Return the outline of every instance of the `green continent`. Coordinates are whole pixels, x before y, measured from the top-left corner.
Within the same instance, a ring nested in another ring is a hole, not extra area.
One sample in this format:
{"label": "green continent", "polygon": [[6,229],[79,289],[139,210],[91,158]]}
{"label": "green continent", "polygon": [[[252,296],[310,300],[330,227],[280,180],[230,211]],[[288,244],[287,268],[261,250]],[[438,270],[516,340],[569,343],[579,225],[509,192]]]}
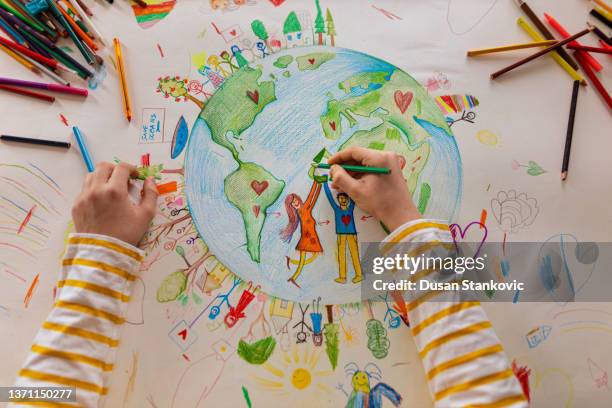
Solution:
{"label": "green continent", "polygon": [[293,56],[289,55],[286,55],[279,57],[273,64],[275,67],[283,69],[288,67],[293,61]]}
{"label": "green continent", "polygon": [[339,83],[338,87],[346,93],[350,93],[354,87],[360,87],[364,89],[368,89],[372,85],[381,85],[387,82],[388,72],[383,71],[381,72],[363,72],[355,75],[348,79],[344,81]]}
{"label": "green continent", "polygon": [[240,162],[238,169],[226,177],[224,181],[224,188],[225,194],[231,204],[235,206],[240,212],[245,226],[247,246],[247,250],[253,262],[260,262],[260,245],[261,233],[267,216],[266,211],[280,197],[285,185],[284,181],[278,179],[261,166],[254,163],[246,163]]}
{"label": "green continent", "polygon": [[236,161],[240,163],[238,151],[228,139],[229,133],[237,137],[253,124],[258,114],[270,103],[276,100],[274,81],[257,82],[263,73],[260,68],[243,67],[226,80],[221,87],[210,100],[200,116],[208,125],[214,142],[228,149]]}
{"label": "green continent", "polygon": [[296,58],[298,65],[299,71],[313,70],[317,69],[323,64],[335,58],[336,54],[329,52],[316,52],[297,57]]}

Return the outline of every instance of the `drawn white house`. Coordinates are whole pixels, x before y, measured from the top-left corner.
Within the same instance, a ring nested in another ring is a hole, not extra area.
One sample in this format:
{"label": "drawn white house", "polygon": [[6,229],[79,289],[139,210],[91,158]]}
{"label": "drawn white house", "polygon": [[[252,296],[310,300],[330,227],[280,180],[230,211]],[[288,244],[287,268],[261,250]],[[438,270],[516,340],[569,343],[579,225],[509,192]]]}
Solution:
{"label": "drawn white house", "polygon": [[287,17],[284,23],[283,30],[287,48],[312,44],[312,22],[310,14],[306,11],[300,11],[296,12],[291,12]]}

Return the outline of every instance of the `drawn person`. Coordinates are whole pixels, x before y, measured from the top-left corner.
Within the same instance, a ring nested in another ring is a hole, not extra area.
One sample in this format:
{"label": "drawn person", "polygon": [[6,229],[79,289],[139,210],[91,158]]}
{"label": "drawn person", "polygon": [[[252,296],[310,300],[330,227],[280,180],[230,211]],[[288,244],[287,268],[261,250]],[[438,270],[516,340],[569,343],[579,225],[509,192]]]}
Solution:
{"label": "drawn person", "polygon": [[270,55],[270,54],[267,49],[266,44],[263,42],[260,41],[256,43],[257,50],[261,52],[261,54],[262,54],[260,58],[265,58],[265,57]]}
{"label": "drawn person", "polygon": [[335,219],[335,225],[337,237],[337,244],[339,271],[339,276],[334,281],[342,284],[346,283],[347,275],[347,262],[346,251],[347,245],[355,273],[352,283],[358,283],[363,280],[361,265],[359,259],[359,253],[357,233],[354,220],[354,214],[355,204],[346,193],[338,193],[336,197],[338,202],[337,204],[327,182],[324,187],[327,198],[334,211]]}
{"label": "drawn person", "polygon": [[231,51],[238,64],[239,69],[240,68],[244,66],[248,65],[248,61],[246,59],[242,54],[242,51],[239,46],[235,45],[231,45]]}
{"label": "drawn person", "polygon": [[[287,264],[289,268],[291,263],[298,264],[295,273],[287,280],[299,288],[296,280],[300,275],[305,265],[311,263],[323,250],[316,229],[316,221],[312,215],[312,211],[321,191],[321,184],[314,181],[305,203],[300,196],[294,193],[288,195],[285,200],[285,208],[287,212],[289,220],[287,225],[280,233],[281,239],[285,242],[290,242],[299,224],[300,228],[300,239],[295,249],[299,252],[299,260],[293,260],[287,256]],[[312,255],[307,259],[307,254]]]}

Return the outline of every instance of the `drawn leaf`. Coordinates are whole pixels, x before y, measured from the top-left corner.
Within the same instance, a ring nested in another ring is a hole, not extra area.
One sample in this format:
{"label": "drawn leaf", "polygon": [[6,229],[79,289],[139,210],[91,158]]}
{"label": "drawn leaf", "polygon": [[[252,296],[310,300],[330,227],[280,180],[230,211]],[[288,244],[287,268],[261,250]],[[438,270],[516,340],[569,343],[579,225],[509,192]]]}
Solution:
{"label": "drawn leaf", "polygon": [[421,186],[419,199],[418,206],[418,211],[422,214],[424,214],[426,210],[428,202],[430,198],[431,194],[431,186],[427,183],[423,183]]}
{"label": "drawn leaf", "polygon": [[170,274],[164,279],[160,285],[157,291],[157,302],[168,302],[176,300],[186,287],[187,279],[183,272],[179,270]]}
{"label": "drawn leaf", "polygon": [[325,324],[324,327],[323,333],[325,337],[325,347],[327,355],[333,370],[337,367],[339,354],[339,328],[337,324]]}
{"label": "drawn leaf", "polygon": [[383,323],[375,319],[370,319],[366,324],[366,334],[368,338],[368,342],[367,346],[375,358],[380,359],[385,358],[388,354],[390,346],[390,341],[387,337],[387,331],[384,327]]}
{"label": "drawn leaf", "polygon": [[527,173],[532,176],[537,176],[546,173],[546,169],[545,171],[540,165],[533,161],[529,161],[528,164],[528,168]]}
{"label": "drawn leaf", "polygon": [[251,364],[260,365],[266,362],[274,351],[276,344],[276,340],[271,336],[270,336],[252,343],[248,343],[243,340],[239,341],[237,352],[242,359]]}

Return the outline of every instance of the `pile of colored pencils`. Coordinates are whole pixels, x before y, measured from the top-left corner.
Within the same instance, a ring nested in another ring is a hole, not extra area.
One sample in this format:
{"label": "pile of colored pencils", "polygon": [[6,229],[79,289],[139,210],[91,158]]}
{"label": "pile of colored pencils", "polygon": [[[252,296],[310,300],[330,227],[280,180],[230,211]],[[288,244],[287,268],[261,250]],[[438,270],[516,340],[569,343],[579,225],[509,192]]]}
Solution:
{"label": "pile of colored pencils", "polygon": [[[549,13],[544,13],[544,17],[548,24],[557,32],[561,39],[557,40],[549,29],[524,0],[516,0],[519,7],[533,24],[535,28],[522,18],[518,18],[518,24],[531,38],[533,42],[522,44],[507,45],[468,51],[467,56],[472,57],[488,54],[531,48],[541,48],[539,51],[508,66],[493,73],[491,79],[496,79],[503,75],[544,55],[550,55],[573,79],[573,86],[561,175],[561,179],[565,180],[568,176],[569,162],[577,105],[578,93],[580,85],[587,86],[586,82],[579,72],[579,68],[587,76],[593,86],[600,95],[608,110],[612,112],[612,98],[606,88],[600,80],[597,74],[603,70],[603,65],[597,57],[590,53],[612,55],[612,39],[599,27],[589,22],[586,23],[587,28],[573,35],[569,32],[554,18]],[[589,14],[608,27],[612,29],[612,8],[603,0],[594,0],[594,7]],[[590,33],[594,33],[599,39],[599,46],[586,46],[578,42],[578,38],[585,36]],[[567,50],[573,51],[571,56]]]}
{"label": "pile of colored pencils", "polygon": [[[32,72],[45,75],[62,86],[69,87],[71,82],[61,75],[68,73],[74,74],[85,80],[92,77],[95,65],[103,64],[103,60],[95,53],[108,44],[90,19],[92,13],[82,0],[19,0],[0,0],[0,35],[5,33],[6,37],[0,36],[0,49]],[[69,37],[83,58],[84,62],[80,62],[60,47],[57,40],[62,37]]]}

